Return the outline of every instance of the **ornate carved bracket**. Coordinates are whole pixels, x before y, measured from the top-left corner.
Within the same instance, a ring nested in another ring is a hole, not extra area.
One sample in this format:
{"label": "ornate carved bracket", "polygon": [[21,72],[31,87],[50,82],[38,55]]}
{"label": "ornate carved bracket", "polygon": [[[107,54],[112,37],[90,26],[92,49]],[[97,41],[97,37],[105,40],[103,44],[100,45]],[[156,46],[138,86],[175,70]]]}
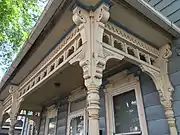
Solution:
{"label": "ornate carved bracket", "polygon": [[12,103],[11,108],[10,115],[15,116],[19,115],[18,114],[21,103],[23,100],[23,99],[18,100],[18,93],[19,95],[17,88],[18,90],[18,87],[14,85],[11,85],[9,91],[12,97]]}
{"label": "ornate carved bracket", "polygon": [[167,118],[170,129],[171,135],[176,135],[177,133],[177,131],[175,123],[174,113],[172,107],[172,94],[174,89],[173,88],[171,83],[169,79],[168,72],[168,59],[172,54],[171,49],[169,45],[166,45],[159,49],[160,55],[161,56],[157,59],[155,63],[158,68],[159,66],[159,71],[153,69],[145,65],[140,65],[140,69],[141,68],[143,72],[147,73],[152,79],[153,80],[156,87],[159,93],[161,104],[164,106],[166,118]]}
{"label": "ornate carved bracket", "polygon": [[84,73],[85,85],[87,86],[91,84],[95,84],[99,86],[101,85],[101,83],[102,73],[105,67],[105,60],[103,52],[102,41],[102,40],[104,29],[105,24],[104,24],[109,18],[109,11],[108,13],[109,8],[107,5],[103,4],[95,11],[87,11],[78,7],[75,8],[73,12],[74,13],[73,18],[74,23],[79,26],[79,30],[81,34],[82,41],[83,47],[83,55],[81,56],[80,65],[82,68]]}

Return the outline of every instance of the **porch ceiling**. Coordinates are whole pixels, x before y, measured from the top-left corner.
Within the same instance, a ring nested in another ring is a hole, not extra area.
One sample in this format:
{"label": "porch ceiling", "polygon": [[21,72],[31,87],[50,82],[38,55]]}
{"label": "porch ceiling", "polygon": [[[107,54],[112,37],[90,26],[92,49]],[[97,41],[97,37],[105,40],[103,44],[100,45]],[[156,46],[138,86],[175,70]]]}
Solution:
{"label": "porch ceiling", "polygon": [[[62,36],[68,31],[71,26],[73,26],[72,15],[71,6],[68,2],[69,0],[65,1],[67,2],[65,5],[64,3],[64,8],[60,10],[51,18],[50,24],[47,25],[49,26],[46,26],[41,34],[36,40],[36,41],[30,49],[27,54],[27,57],[23,59],[22,65],[20,67],[19,66],[17,70],[19,70],[13,77],[13,78],[11,81],[12,85],[13,84],[19,85],[27,76],[27,75],[32,74],[32,72],[37,66],[48,54],[48,53],[52,51],[53,48],[57,46],[58,45],[56,45]],[[3,99],[8,95],[9,91],[9,86],[7,86],[2,92],[0,95],[0,99]]]}
{"label": "porch ceiling", "polygon": [[25,98],[21,106],[22,109],[31,109],[29,110],[37,109],[37,107],[46,105],[51,104],[56,101],[63,98],[67,97],[70,93],[73,90],[81,86],[83,86],[83,81],[82,70],[77,63],[74,65],[69,65],[68,67],[61,71],[55,76],[49,80],[48,80],[38,88],[35,90]]}
{"label": "porch ceiling", "polygon": [[[38,88],[36,89],[30,94],[26,97],[25,98],[21,106],[21,109],[27,109],[35,111],[40,111],[40,110],[43,106],[47,106],[52,104],[65,98],[69,96],[71,92],[77,88],[82,87],[84,87],[84,82],[82,70],[78,63],[74,64],[76,65],[69,65],[68,67],[61,71],[55,76],[49,80],[48,80]],[[105,71],[104,72],[104,78],[106,78],[126,69],[129,69],[130,66],[131,68],[133,64],[126,62],[128,61],[122,60],[122,61],[114,59],[112,59],[107,62]]]}

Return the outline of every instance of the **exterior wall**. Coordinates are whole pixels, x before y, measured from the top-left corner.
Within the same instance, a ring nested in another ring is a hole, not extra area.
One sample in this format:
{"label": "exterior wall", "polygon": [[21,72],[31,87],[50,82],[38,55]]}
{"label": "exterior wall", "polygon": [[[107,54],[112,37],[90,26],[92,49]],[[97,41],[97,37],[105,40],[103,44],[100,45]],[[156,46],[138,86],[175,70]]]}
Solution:
{"label": "exterior wall", "polygon": [[173,107],[175,115],[176,122],[178,134],[180,135],[180,55],[178,57],[178,53],[180,54],[180,49],[179,51],[180,45],[180,39],[178,40],[174,40],[173,43],[172,52],[173,52],[172,56],[169,61],[169,73],[170,79],[174,88],[173,99]]}
{"label": "exterior wall", "polygon": [[[65,135],[67,130],[68,111],[68,101],[62,100],[64,101],[60,101],[61,103],[58,108],[57,120],[57,124],[55,125],[57,125],[56,132],[57,135]],[[100,110],[100,121],[99,119],[100,125],[100,129],[102,134],[100,135],[105,135],[106,133],[106,131],[105,126],[106,128],[105,119],[105,98],[104,93],[102,88],[100,91],[100,98],[101,96],[100,105],[101,109]],[[39,131],[39,135],[44,135],[45,133],[46,124],[46,120],[47,116],[46,117],[46,112],[42,112],[44,113],[42,114],[41,119]]]}
{"label": "exterior wall", "polygon": [[167,121],[165,118],[165,115],[164,110],[160,102],[159,96],[157,91],[153,82],[149,76],[143,73],[141,73],[139,77],[140,77],[140,82],[142,93],[144,105],[144,107],[146,118],[148,129],[148,131],[149,135],[169,135],[169,129]]}
{"label": "exterior wall", "polygon": [[[148,134],[151,135],[170,135],[169,133],[169,129],[167,121],[165,118],[164,110],[160,102],[158,93],[153,82],[149,76],[143,73],[139,74],[141,88],[142,92],[142,95],[144,106],[148,130]],[[65,102],[59,106],[58,112],[57,129],[56,134],[60,135],[64,135],[66,133],[67,129],[68,109],[68,103],[67,101]],[[102,88],[100,91],[100,98],[101,96],[100,105],[101,109],[100,110],[100,121],[99,119],[100,124],[100,128],[102,135],[106,135],[106,129],[105,110],[105,98],[104,93]],[[42,116],[40,127],[39,135],[44,135],[46,119],[46,115],[45,112]]]}

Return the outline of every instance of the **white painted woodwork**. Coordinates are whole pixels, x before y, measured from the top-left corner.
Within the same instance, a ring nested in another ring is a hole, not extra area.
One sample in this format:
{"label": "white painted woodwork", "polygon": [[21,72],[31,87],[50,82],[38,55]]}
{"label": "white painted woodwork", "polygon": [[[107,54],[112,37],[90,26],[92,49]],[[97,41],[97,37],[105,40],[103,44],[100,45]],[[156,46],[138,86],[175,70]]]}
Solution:
{"label": "white painted woodwork", "polygon": [[[103,4],[94,11],[87,11],[77,6],[73,12],[73,22],[77,25],[64,39],[52,53],[52,57],[46,61],[45,61],[43,66],[30,78],[21,85],[16,87],[11,88],[11,94],[12,100],[9,96],[4,100],[3,104],[4,108],[11,107],[11,116],[14,121],[21,105],[28,95],[34,91],[57,72],[60,69],[68,63],[71,64],[78,62],[83,71],[84,84],[87,89],[87,101],[88,105],[87,107],[89,123],[89,129],[88,133],[91,135],[99,135],[99,120],[98,122],[100,108],[99,103],[100,98],[99,95],[99,88],[102,82],[103,71],[105,68],[107,61],[111,59],[123,60],[123,59],[140,67],[142,71],[148,74],[152,78],[159,93],[161,102],[164,107],[166,116],[170,129],[171,135],[175,135],[177,132],[175,125],[174,113],[172,109],[172,97],[173,88],[170,81],[168,76],[167,65],[168,58],[172,55],[170,45],[167,44],[158,49],[138,39],[131,34],[109,22],[108,21],[110,15],[108,5]],[[12,123],[12,127],[16,123]],[[118,43],[118,47],[116,46]]]}

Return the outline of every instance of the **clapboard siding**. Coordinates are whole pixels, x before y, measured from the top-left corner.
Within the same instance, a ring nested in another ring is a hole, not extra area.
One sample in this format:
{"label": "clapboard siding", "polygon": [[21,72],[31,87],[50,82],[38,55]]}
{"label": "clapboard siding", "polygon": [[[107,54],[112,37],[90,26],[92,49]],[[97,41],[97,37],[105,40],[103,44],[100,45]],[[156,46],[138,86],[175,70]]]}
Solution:
{"label": "clapboard siding", "polygon": [[177,52],[180,47],[180,39],[178,40],[174,40],[173,42],[173,46],[172,50],[173,54],[169,61],[169,73],[170,79],[174,88],[173,99],[173,108],[175,116],[176,122],[178,133],[179,135],[180,133],[180,56],[178,56]]}
{"label": "clapboard siding", "polygon": [[158,11],[162,13],[165,16],[171,21],[179,26],[180,26],[180,20],[179,22],[180,18],[180,0],[144,0],[148,3]]}
{"label": "clapboard siding", "polygon": [[151,78],[147,75],[143,73],[141,73],[139,77],[140,77],[140,82],[142,93],[144,105],[145,112],[148,129],[148,131],[149,135],[169,135],[169,130],[167,120],[166,121],[164,110],[160,102],[159,96],[154,84]]}

